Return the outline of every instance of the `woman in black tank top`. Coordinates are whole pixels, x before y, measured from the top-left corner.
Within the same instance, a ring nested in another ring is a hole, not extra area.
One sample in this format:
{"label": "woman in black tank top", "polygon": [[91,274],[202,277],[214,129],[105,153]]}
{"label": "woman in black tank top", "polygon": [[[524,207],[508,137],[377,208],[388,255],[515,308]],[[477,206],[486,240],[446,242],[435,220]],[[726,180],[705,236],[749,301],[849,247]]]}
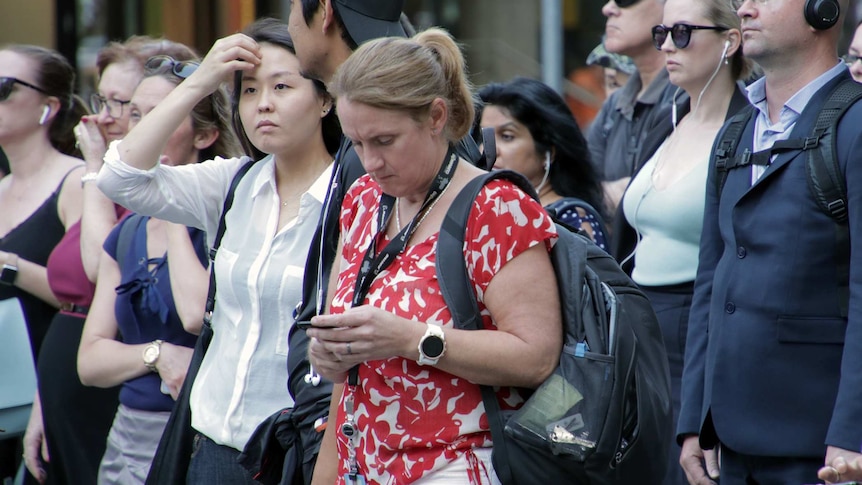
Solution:
{"label": "woman in black tank top", "polygon": [[[15,298],[20,302],[26,322],[34,361],[38,354],[42,339],[59,304],[49,288],[45,267],[49,254],[65,233],[80,217],[82,208],[80,179],[84,165],[77,155],[72,128],[86,111],[81,102],[73,94],[75,73],[70,64],[57,52],[37,46],[11,45],[0,50],[0,146],[9,160],[10,172],[0,182],[0,300]],[[17,440],[0,441],[0,479],[14,475],[20,457]],[[0,344],[4,337],[0,331]]]}

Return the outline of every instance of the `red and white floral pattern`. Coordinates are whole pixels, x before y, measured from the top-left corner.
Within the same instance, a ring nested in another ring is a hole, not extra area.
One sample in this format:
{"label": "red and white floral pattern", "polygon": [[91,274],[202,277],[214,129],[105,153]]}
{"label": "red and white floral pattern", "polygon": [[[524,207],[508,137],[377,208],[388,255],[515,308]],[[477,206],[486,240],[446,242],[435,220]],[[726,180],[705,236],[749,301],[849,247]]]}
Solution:
{"label": "red and white floral pattern", "polygon": [[[401,358],[365,362],[359,369],[359,384],[355,390],[356,421],[360,434],[357,456],[360,470],[370,484],[403,484],[412,482],[477,447],[491,447],[491,439],[479,386],[438,369]],[[554,226],[541,205],[508,182],[495,180],[485,187],[474,204],[467,229],[465,255],[486,328],[497,329],[482,302],[484,290],[503,265],[534,245],[544,243],[549,250],[557,238]],[[385,270],[372,283],[365,302],[405,318],[450,327],[454,324],[439,289],[435,268],[436,234],[423,241],[415,241]],[[356,182],[345,198],[342,213],[343,254],[332,311],[338,313],[350,307],[358,269],[372,238],[377,232],[377,211],[381,193],[377,184],[366,176]],[[499,393],[503,409],[518,408],[524,401],[515,389]],[[338,434],[339,483],[343,483],[348,446],[347,440]],[[343,397],[334,429],[339,430],[345,419]],[[389,241],[383,236],[377,249],[384,247]],[[468,482],[478,483],[473,469]]]}

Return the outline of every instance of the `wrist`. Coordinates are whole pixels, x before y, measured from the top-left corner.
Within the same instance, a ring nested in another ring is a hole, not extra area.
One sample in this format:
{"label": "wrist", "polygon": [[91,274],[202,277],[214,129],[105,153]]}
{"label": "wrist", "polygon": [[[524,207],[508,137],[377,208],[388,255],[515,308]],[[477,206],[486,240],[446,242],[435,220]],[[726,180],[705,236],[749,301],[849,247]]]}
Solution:
{"label": "wrist", "polygon": [[85,186],[87,182],[92,182],[96,180],[97,180],[99,173],[98,171],[88,171],[88,172],[82,175],[81,178],[81,186],[83,187]]}

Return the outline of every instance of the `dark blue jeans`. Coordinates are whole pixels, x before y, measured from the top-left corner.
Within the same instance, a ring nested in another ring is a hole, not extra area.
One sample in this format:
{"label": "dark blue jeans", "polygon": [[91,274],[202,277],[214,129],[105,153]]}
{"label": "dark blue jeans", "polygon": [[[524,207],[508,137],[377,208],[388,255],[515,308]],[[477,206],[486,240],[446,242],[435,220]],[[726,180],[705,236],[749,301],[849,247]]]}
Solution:
{"label": "dark blue jeans", "polygon": [[720,485],[795,485],[820,483],[817,477],[818,469],[823,466],[824,458],[774,457],[757,456],[737,453],[722,445],[720,460]]}
{"label": "dark blue jeans", "polygon": [[237,462],[238,451],[230,447],[217,444],[199,432],[194,439],[194,445],[191,460],[187,474],[187,484],[224,484],[228,485],[239,484],[258,484],[247,470]]}

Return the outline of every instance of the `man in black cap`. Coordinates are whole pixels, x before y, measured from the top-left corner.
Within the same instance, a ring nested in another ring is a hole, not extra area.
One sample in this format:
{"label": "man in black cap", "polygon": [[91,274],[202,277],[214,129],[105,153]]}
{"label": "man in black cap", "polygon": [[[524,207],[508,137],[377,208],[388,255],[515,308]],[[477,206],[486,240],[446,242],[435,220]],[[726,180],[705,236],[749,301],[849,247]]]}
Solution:
{"label": "man in black cap", "polygon": [[[339,67],[361,43],[377,38],[389,36],[407,37],[414,30],[402,13],[403,0],[292,0],[289,22],[289,29],[303,76],[318,79],[328,84]],[[310,247],[303,278],[303,301],[296,307],[295,318],[297,322],[307,321],[324,311],[327,285],[337,251],[341,202],[351,183],[365,172],[352,146],[345,138],[336,156],[335,167],[318,226]],[[303,449],[303,453],[316,454],[321,435],[320,416],[328,411],[333,384],[323,380],[310,365],[307,357],[308,339],[305,331],[294,326],[289,333],[288,374],[288,389],[295,402],[292,417],[301,445],[294,448]],[[303,458],[305,478],[314,461]],[[331,435],[322,446],[336,446]]]}
{"label": "man in black cap", "polygon": [[[391,36],[408,37],[402,19],[403,0],[293,0],[289,20],[289,28],[304,75],[328,83],[337,69],[360,44],[372,39]],[[412,30],[408,23],[407,29]]]}

